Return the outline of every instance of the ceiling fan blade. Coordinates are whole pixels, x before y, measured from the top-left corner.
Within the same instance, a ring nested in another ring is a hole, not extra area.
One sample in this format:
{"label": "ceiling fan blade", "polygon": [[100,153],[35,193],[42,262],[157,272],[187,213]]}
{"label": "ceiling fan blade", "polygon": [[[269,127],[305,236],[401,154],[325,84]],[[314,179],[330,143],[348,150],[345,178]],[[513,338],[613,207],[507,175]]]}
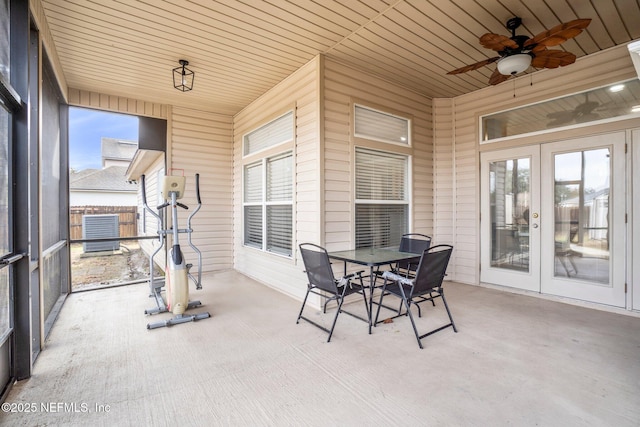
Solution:
{"label": "ceiling fan blade", "polygon": [[575,120],[575,115],[573,111],[558,111],[551,113],[547,114],[547,118],[552,119],[548,124],[547,122],[547,127],[555,127],[563,125],[571,122]]}
{"label": "ceiling fan blade", "polygon": [[595,113],[589,113],[587,114],[583,114],[579,115],[575,118],[576,123],[583,123],[591,121],[599,120],[601,117],[599,114]]}
{"label": "ceiling fan blade", "polygon": [[585,115],[592,114],[594,110],[600,106],[601,105],[597,102],[593,101],[586,101],[578,106],[574,109],[575,113],[581,115]]}
{"label": "ceiling fan blade", "polygon": [[560,24],[547,31],[541,33],[530,39],[525,42],[524,47],[535,45],[554,46],[558,45],[580,34],[590,23],[592,19],[577,19],[569,22]]}
{"label": "ceiling fan blade", "polygon": [[490,64],[500,59],[500,57],[498,56],[481,61],[474,64],[468,65],[448,72],[447,74],[455,74],[466,73],[466,72],[475,70],[482,67],[483,66]]}
{"label": "ceiling fan blade", "polygon": [[530,65],[536,68],[556,68],[574,63],[577,57],[572,53],[559,50],[544,50],[536,53]]}
{"label": "ceiling fan blade", "polygon": [[496,85],[505,81],[511,77],[511,75],[504,75],[502,74],[496,69],[491,76],[488,82],[492,85]]}
{"label": "ceiling fan blade", "polygon": [[480,37],[479,41],[483,47],[497,51],[501,51],[507,48],[516,49],[519,47],[517,43],[509,37],[492,33],[487,33]]}

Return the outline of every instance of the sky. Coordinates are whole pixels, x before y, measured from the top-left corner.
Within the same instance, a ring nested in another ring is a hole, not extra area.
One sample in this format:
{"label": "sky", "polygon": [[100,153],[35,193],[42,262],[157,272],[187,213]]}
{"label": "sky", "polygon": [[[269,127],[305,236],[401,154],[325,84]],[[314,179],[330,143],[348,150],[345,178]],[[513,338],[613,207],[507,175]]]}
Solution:
{"label": "sky", "polygon": [[69,154],[70,168],[77,171],[85,169],[101,169],[101,138],[105,137],[138,141],[138,116],[104,112],[85,108],[69,107]]}

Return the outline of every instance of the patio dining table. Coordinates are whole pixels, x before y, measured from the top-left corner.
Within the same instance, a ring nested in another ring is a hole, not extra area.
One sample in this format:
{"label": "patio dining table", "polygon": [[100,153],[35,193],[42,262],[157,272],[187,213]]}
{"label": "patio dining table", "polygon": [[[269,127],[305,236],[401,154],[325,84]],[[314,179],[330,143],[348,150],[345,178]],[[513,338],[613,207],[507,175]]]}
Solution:
{"label": "patio dining table", "polygon": [[372,332],[372,318],[373,296],[375,288],[375,275],[374,268],[380,266],[393,264],[402,261],[410,261],[419,259],[421,256],[408,252],[402,252],[395,248],[361,248],[358,249],[330,252],[328,254],[329,258],[342,261],[344,262],[344,274],[347,275],[347,264],[355,264],[369,267],[369,334]]}

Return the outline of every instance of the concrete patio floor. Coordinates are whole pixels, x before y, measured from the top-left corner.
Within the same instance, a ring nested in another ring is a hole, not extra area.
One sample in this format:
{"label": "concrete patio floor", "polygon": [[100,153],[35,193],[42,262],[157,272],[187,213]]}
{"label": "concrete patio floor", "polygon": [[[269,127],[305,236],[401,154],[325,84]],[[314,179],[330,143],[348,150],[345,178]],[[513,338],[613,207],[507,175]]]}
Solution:
{"label": "concrete patio floor", "polygon": [[[202,291],[191,291],[191,297],[202,302],[212,318],[169,328],[146,330],[147,322],[171,315],[144,316],[144,309],[152,307],[147,284],[142,284],[70,294],[38,360],[32,377],[13,386],[6,403],[22,403],[22,413],[0,413],[0,424],[15,426],[55,425],[156,426],[339,426],[638,426],[640,422],[640,318],[485,288],[447,282],[444,287],[459,333],[448,328],[424,339],[424,350],[419,349],[407,317],[379,326],[368,336],[366,324],[350,316],[340,315],[332,341],[326,344],[326,333],[306,322],[294,323],[301,304],[232,270],[205,275]],[[435,308],[425,304],[418,328],[425,329],[447,318],[441,300]],[[324,324],[329,324],[333,315],[308,312]],[[356,312],[362,306],[353,303],[350,308]],[[33,411],[24,412],[27,403]]]}

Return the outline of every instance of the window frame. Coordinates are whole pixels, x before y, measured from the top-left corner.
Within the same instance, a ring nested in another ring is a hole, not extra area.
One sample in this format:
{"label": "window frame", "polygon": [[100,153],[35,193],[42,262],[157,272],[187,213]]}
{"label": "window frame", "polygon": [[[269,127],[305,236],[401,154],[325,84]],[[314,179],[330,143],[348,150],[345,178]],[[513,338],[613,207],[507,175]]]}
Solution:
{"label": "window frame", "polygon": [[[275,118],[271,119],[247,132],[242,137],[242,154],[243,158],[248,158],[271,150],[282,145],[292,143],[295,139],[296,120],[295,109],[290,109],[285,112],[276,116]],[[284,119],[287,115],[291,115],[291,138],[280,141],[256,150],[252,152],[247,152],[247,140],[251,135],[263,130],[273,125],[280,120]]]}
{"label": "window frame", "polygon": [[[242,140],[242,191],[241,195],[242,211],[241,219],[242,235],[242,247],[289,259],[293,259],[295,255],[295,189],[295,164],[295,139],[296,121],[295,108],[290,108],[285,112],[277,115],[272,119],[266,121],[243,135]],[[291,206],[291,212],[291,245],[287,252],[269,249],[269,231],[267,211],[270,206]],[[245,155],[246,137],[258,130],[263,130],[271,124],[290,114],[292,115],[291,128],[292,138],[260,149]],[[268,165],[270,161],[290,157],[290,167],[291,171],[290,182],[291,187],[289,200],[268,200]],[[247,239],[246,208],[252,206],[261,206],[261,245],[248,244]],[[260,201],[254,200],[246,201],[247,190],[247,179],[246,174],[247,168],[256,166],[260,166],[260,191],[261,197]]]}
{"label": "window frame", "polygon": [[[397,146],[402,147],[412,147],[413,141],[412,132],[413,134],[413,119],[410,115],[406,115],[395,111],[370,106],[362,102],[356,101],[352,103],[352,136],[357,140],[359,139],[365,141],[375,141]],[[357,126],[357,117],[356,110],[359,108],[364,109],[376,113],[400,119],[405,120],[407,125],[407,142],[400,142],[382,138],[377,138],[373,136],[356,132]]]}
{"label": "window frame", "polygon": [[598,92],[605,91],[616,85],[638,84],[638,78],[632,78],[626,80],[613,82],[581,91],[569,93],[535,102],[510,108],[484,113],[477,115],[478,125],[478,139],[480,146],[515,140],[521,138],[547,135],[561,131],[572,129],[577,129],[625,120],[639,116],[638,112],[630,112],[612,117],[596,119],[580,122],[574,120],[570,120],[565,124],[560,124],[550,128],[519,132],[503,136],[490,137],[490,126],[489,121],[509,113],[516,114],[520,116],[526,117],[528,113],[539,110],[541,106],[553,106],[574,100],[578,97],[582,101],[581,97],[590,95],[594,96],[593,100],[599,99]]}
{"label": "window frame", "polygon": [[[353,216],[354,232],[353,239],[354,247],[358,249],[358,230],[357,223],[358,207],[367,205],[383,207],[392,206],[404,206],[406,210],[405,215],[405,227],[401,234],[407,233],[411,231],[412,211],[411,170],[412,156],[408,153],[404,152],[384,150],[365,146],[355,146],[353,156],[354,161],[353,198]],[[403,178],[403,199],[361,199],[357,198],[358,175],[357,156],[358,151],[368,153],[374,153],[378,155],[393,157],[397,158],[402,157],[404,161]],[[395,243],[389,242],[389,244],[380,246],[374,242],[374,247],[384,247],[395,246]],[[401,236],[398,236],[398,243]],[[374,236],[371,240],[375,240]],[[392,236],[390,235],[390,241]]]}

